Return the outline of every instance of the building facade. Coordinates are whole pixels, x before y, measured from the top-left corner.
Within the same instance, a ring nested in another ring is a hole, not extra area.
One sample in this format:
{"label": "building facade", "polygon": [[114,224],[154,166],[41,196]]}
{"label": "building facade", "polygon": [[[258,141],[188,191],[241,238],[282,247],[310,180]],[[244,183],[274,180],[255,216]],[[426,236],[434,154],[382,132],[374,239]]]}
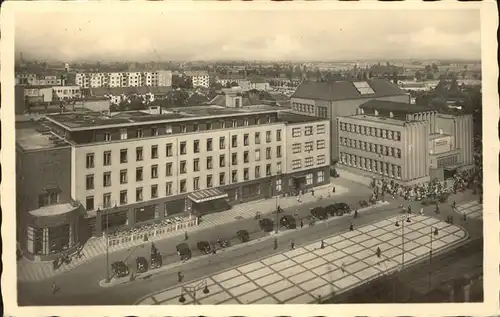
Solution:
{"label": "building facade", "polygon": [[[69,146],[65,151],[69,164],[64,166],[69,176],[63,191],[74,201],[80,202],[84,211],[78,232],[90,236],[100,236],[106,225],[112,230],[140,225],[184,213],[202,214],[229,209],[233,204],[277,195],[283,193],[294,193],[304,188],[329,183],[328,163],[329,157],[328,142],[322,142],[329,133],[329,124],[327,120],[286,113],[265,106],[237,111],[226,108],[205,106],[176,109],[168,113],[125,112],[112,117],[97,113],[80,114],[66,113],[46,116],[46,124],[54,135],[62,135]],[[311,152],[311,159],[298,152],[290,152],[292,145]],[[31,212],[30,208],[26,208],[18,213]],[[309,149],[311,142],[314,150]]]}
{"label": "building facade", "polygon": [[434,110],[412,106],[405,108],[406,104],[402,103],[378,102],[372,101],[361,105],[357,115],[338,118],[339,165],[352,171],[366,176],[383,177],[405,184],[413,184],[427,181],[433,178],[444,179],[457,169],[470,167],[473,163],[472,152],[472,118],[469,114],[456,116],[441,114]]}
{"label": "building facade", "polygon": [[330,138],[330,142],[331,157],[333,161],[338,161],[339,148],[337,132],[337,118],[341,116],[346,116],[355,115],[357,110],[360,105],[370,100],[381,100],[410,103],[410,97],[402,90],[399,87],[385,79],[371,79],[361,82],[345,81],[329,82],[310,82],[306,81],[302,82],[291,97],[291,102],[292,110],[305,115],[315,116],[329,119],[331,123]]}
{"label": "building facade", "polygon": [[210,77],[207,71],[187,71],[184,75],[191,79],[193,87],[202,87],[209,88],[210,86]]}
{"label": "building facade", "polygon": [[77,98],[78,99],[82,97],[82,93],[80,87],[78,86],[54,86],[56,87],[52,87],[52,89],[54,93],[54,99],[65,100],[73,99]]}
{"label": "building facade", "polygon": [[106,88],[129,87],[140,87],[145,86],[152,87],[156,86],[165,87],[171,86],[172,82],[172,71],[159,70],[158,71],[142,72],[122,72],[100,73],[76,73],[75,80],[76,84],[82,88]]}

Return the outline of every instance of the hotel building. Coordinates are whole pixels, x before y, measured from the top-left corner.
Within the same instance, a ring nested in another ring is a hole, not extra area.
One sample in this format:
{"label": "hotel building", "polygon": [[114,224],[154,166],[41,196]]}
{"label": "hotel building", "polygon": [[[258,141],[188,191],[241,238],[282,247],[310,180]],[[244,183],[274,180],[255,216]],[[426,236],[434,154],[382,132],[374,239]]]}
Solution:
{"label": "hotel building", "polygon": [[473,165],[472,130],[472,115],[454,115],[438,113],[435,109],[420,107],[403,103],[373,100],[365,103],[359,107],[357,115],[342,117],[337,118],[339,153],[339,166],[353,172],[367,176],[384,177],[405,184],[413,184],[430,180],[432,178],[444,179],[448,177],[458,169],[469,168]]}
{"label": "hotel building", "polygon": [[49,258],[58,254],[64,249],[75,247],[83,236],[101,236],[107,220],[110,230],[140,225],[180,214],[203,214],[230,209],[233,204],[277,195],[283,193],[294,193],[308,186],[318,186],[329,182],[329,121],[322,119],[285,112],[275,107],[257,106],[242,108],[229,108],[214,106],[174,108],[155,114],[151,112],[126,112],[111,116],[98,113],[68,113],[49,115],[39,122],[31,122],[18,125],[17,139],[18,199],[18,240],[25,251],[37,258]]}

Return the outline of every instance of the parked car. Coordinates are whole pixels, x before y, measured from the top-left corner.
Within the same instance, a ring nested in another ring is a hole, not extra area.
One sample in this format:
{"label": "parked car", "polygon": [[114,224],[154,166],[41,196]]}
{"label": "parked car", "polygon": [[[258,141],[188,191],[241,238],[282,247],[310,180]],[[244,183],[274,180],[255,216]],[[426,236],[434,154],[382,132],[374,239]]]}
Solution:
{"label": "parked car", "polygon": [[191,258],[192,254],[188,244],[184,243],[183,243],[176,245],[176,249],[178,254],[181,258],[181,260],[188,260]]}
{"label": "parked car", "polygon": [[197,248],[204,254],[210,254],[212,250],[210,244],[206,241],[201,241],[197,242]]}
{"label": "parked car", "polygon": [[265,232],[269,232],[273,231],[274,227],[274,223],[271,219],[265,218],[259,221],[260,228]]}
{"label": "parked car", "polygon": [[119,277],[124,277],[128,275],[129,273],[129,269],[127,265],[122,261],[116,261],[118,262],[113,262],[111,265],[112,272],[114,276]]}
{"label": "parked car", "polygon": [[345,203],[341,202],[339,203],[335,203],[334,205],[337,210],[341,210],[344,214],[350,213],[351,211],[350,207]]}
{"label": "parked car", "polygon": [[142,257],[138,257],[136,260],[137,269],[137,273],[143,273],[147,271],[148,269],[148,263],[146,259],[147,258]]}
{"label": "parked car", "polygon": [[284,215],[286,216],[282,216],[280,220],[280,225],[281,227],[285,227],[288,229],[295,229],[296,227],[296,220],[293,216],[289,215]]}
{"label": "parked car", "polygon": [[247,242],[250,240],[250,236],[247,230],[240,230],[238,231],[237,232],[237,236],[238,238],[242,243]]}
{"label": "parked car", "polygon": [[156,254],[151,254],[151,261],[150,259],[151,266],[150,264],[152,270],[153,269],[158,268],[162,266],[162,257],[160,253],[154,253]]}
{"label": "parked car", "polygon": [[318,219],[323,220],[327,219],[328,217],[328,215],[324,207],[314,207],[310,212],[312,216]]}

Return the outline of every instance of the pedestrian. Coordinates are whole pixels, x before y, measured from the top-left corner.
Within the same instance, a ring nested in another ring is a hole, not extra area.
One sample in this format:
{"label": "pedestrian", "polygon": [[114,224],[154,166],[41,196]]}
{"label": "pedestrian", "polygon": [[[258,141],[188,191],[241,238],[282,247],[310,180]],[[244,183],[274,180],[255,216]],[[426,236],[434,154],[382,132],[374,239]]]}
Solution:
{"label": "pedestrian", "polygon": [[421,207],[420,214],[420,215],[424,215],[423,207],[422,209]]}
{"label": "pedestrian", "polygon": [[354,229],[352,222],[350,226],[350,231],[353,231]]}
{"label": "pedestrian", "polygon": [[182,272],[179,271],[178,274],[178,282],[181,283],[184,277],[183,273],[182,275]]}
{"label": "pedestrian", "polygon": [[57,286],[55,282],[53,282],[52,285],[52,294],[55,294],[57,290]]}
{"label": "pedestrian", "polygon": [[342,273],[346,274],[345,273],[345,263],[342,263],[341,268]]}
{"label": "pedestrian", "polygon": [[463,214],[463,221],[466,222],[467,220],[467,216],[465,212]]}
{"label": "pedestrian", "polygon": [[315,193],[314,190],[315,189],[311,189],[312,196],[314,196]]}
{"label": "pedestrian", "polygon": [[301,218],[300,223],[300,228],[303,228],[304,224],[303,220]]}
{"label": "pedestrian", "polygon": [[452,209],[456,209],[456,203],[454,200],[452,204]]}
{"label": "pedestrian", "polygon": [[411,214],[411,205],[409,205],[408,208],[408,213]]}
{"label": "pedestrian", "polygon": [[276,250],[278,246],[278,242],[277,238],[274,238],[274,250]]}
{"label": "pedestrian", "polygon": [[332,193],[335,193],[336,189],[335,185],[334,187],[333,185]]}
{"label": "pedestrian", "polygon": [[291,240],[290,243],[290,247],[293,251],[295,247],[295,244],[293,240]]}
{"label": "pedestrian", "polygon": [[381,251],[380,247],[377,247],[376,254],[379,259],[381,255]]}
{"label": "pedestrian", "polygon": [[354,213],[354,218],[357,218],[358,214],[358,209],[356,209]]}
{"label": "pedestrian", "polygon": [[187,231],[185,231],[185,235],[184,236],[185,240],[188,240],[188,235]]}
{"label": "pedestrian", "polygon": [[324,246],[324,242],[325,241],[321,240],[321,244],[320,248],[323,249],[324,249],[325,245]]}

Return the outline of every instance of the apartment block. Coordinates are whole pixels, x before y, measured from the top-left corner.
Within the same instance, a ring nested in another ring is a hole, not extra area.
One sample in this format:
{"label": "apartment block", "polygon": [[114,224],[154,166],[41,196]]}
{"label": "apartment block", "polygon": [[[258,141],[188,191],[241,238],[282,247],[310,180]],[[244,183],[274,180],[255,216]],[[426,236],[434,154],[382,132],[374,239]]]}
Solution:
{"label": "apartment block", "polygon": [[186,71],[185,76],[189,77],[192,81],[193,88],[194,87],[202,87],[209,88],[210,84],[210,77],[207,71]]}
{"label": "apartment block", "polygon": [[77,73],[75,79],[77,85],[83,88],[107,88],[130,87],[139,87],[146,86],[153,87],[158,86],[163,87],[167,87],[171,86],[172,80],[172,71],[160,70],[159,71],[141,72],[122,72],[100,73]]}

